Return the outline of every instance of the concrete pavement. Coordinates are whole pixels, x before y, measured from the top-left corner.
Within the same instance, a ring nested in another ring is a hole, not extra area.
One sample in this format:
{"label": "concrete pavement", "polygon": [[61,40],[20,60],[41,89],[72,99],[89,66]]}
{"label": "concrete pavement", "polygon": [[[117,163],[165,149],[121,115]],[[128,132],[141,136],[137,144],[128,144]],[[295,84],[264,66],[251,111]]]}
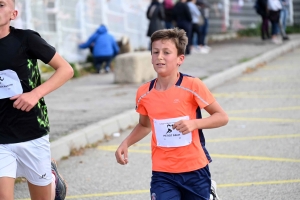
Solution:
{"label": "concrete pavement", "polygon": [[[77,149],[111,136],[114,133],[120,132],[137,123],[138,117],[133,108],[135,107],[135,93],[140,84],[113,84],[113,74],[107,74],[95,75],[93,74],[70,81],[58,90],[45,97],[48,107],[51,130],[50,134],[52,157],[58,159],[69,155],[72,149]],[[185,61],[180,70],[181,72],[195,76],[204,79],[205,84],[211,89],[218,86],[231,79],[241,74],[248,68],[254,68],[279,56],[291,50],[300,45],[300,35],[292,35],[291,40],[281,45],[275,45],[269,41],[265,42],[261,41],[260,38],[243,38],[215,43],[211,44],[212,49],[211,53],[206,55],[200,54],[194,54],[187,56]]]}
{"label": "concrete pavement", "polygon": [[[218,194],[222,200],[276,200],[299,199],[300,193],[300,143],[300,84],[299,79],[300,69],[299,65],[300,59],[300,47],[281,56],[277,57],[265,65],[252,69],[213,88],[212,91],[217,100],[229,115],[230,122],[224,127],[216,129],[204,130],[206,141],[206,146],[212,157],[213,161],[210,165],[212,178],[218,183]],[[148,136],[129,149],[129,164],[125,166],[119,165],[115,159],[114,152],[122,140],[129,134],[130,130],[126,130],[118,137],[106,142],[100,143],[97,147],[85,149],[83,153],[58,162],[60,173],[67,179],[69,187],[67,199],[94,200],[140,200],[149,199],[149,186],[151,175],[150,137]],[[28,200],[29,195],[26,183],[16,184],[15,195],[16,200]]]}

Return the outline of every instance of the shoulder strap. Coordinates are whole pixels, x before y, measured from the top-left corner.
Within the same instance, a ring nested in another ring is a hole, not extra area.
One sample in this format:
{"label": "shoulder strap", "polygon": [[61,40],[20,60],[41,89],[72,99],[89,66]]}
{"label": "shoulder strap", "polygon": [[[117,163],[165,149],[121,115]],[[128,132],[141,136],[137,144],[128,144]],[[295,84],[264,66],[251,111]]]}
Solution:
{"label": "shoulder strap", "polygon": [[154,88],[154,84],[156,80],[157,79],[153,79],[150,84],[149,89],[149,91],[152,90],[153,86]]}
{"label": "shoulder strap", "polygon": [[[185,75],[181,73],[179,73],[180,76],[178,80],[175,85],[178,86],[180,86],[182,82],[183,78],[183,76],[187,76],[189,75]],[[150,83],[149,87],[149,91],[152,90],[152,89],[154,86],[156,79],[153,79]]]}

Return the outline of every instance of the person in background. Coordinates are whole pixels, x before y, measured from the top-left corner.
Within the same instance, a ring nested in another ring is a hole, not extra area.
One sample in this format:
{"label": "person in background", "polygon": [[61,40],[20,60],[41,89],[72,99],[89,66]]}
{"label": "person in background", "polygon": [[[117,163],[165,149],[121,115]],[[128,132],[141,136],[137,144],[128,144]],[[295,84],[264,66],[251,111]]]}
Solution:
{"label": "person in background", "polygon": [[174,27],[173,24],[173,9],[174,5],[172,0],[164,0],[163,3],[164,10],[165,14],[165,27],[166,29],[170,29]]}
{"label": "person in background", "polygon": [[282,42],[281,38],[279,36],[280,29],[279,26],[280,13],[282,9],[282,5],[280,1],[281,0],[268,0],[268,5],[269,19],[271,23],[272,27],[272,42],[276,44],[281,44]]}
{"label": "person in background", "polygon": [[197,40],[197,45],[191,45],[191,47],[190,47],[192,52],[195,53],[200,51],[200,42],[201,34],[199,24],[203,21],[202,16],[200,12],[200,11],[196,5],[196,0],[187,0],[187,4],[190,10],[192,18],[192,23],[191,40],[191,44],[192,44],[196,34]]}
{"label": "person in background", "polygon": [[289,12],[290,0],[280,0],[282,4],[282,9],[280,13],[280,30],[282,37],[283,40],[289,40],[289,38],[286,33],[286,27],[287,19],[289,15]]}
{"label": "person in background", "polygon": [[79,48],[83,49],[88,48],[90,48],[92,52],[94,63],[94,65],[96,69],[96,73],[100,73],[101,71],[102,64],[105,63],[105,65],[104,69],[107,74],[111,71],[110,66],[111,62],[115,56],[119,53],[119,46],[118,46],[116,41],[113,36],[109,33],[105,25],[100,25],[96,32],[92,34],[88,40],[84,43],[79,45]]}
{"label": "person in background", "polygon": [[192,38],[191,40],[192,34],[192,16],[189,8],[186,2],[186,0],[179,0],[175,5],[173,11],[173,18],[176,23],[176,27],[180,28],[178,29],[182,29],[185,31],[188,38],[188,43],[187,45],[185,54],[187,55],[190,54],[190,51],[192,43]]}
{"label": "person in background", "polygon": [[206,37],[208,32],[209,24],[209,12],[210,6],[208,0],[197,0],[196,3],[196,4],[200,10],[201,13],[203,18],[203,22],[201,26],[200,24],[199,30],[200,28],[200,53],[209,53],[211,49],[212,48],[207,45]]}
{"label": "person in background", "polygon": [[268,0],[256,0],[255,6],[254,7],[257,13],[258,14],[260,15],[262,19],[261,30],[261,36],[262,40],[270,39],[269,26],[269,19]]}
{"label": "person in background", "polygon": [[146,13],[147,18],[150,22],[149,23],[147,34],[148,37],[152,37],[150,36],[156,31],[162,29],[164,29],[163,21],[165,20],[165,14],[164,9],[161,3],[157,0],[152,0],[152,1],[147,10],[147,15]]}

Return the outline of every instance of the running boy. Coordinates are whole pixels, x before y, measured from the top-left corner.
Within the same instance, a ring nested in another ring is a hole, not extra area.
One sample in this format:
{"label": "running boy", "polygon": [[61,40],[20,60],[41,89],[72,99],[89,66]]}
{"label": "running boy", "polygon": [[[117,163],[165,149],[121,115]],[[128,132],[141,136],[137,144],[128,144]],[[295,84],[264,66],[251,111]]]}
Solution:
{"label": "running boy", "polygon": [[[38,33],[30,30],[24,30],[16,29],[10,26],[10,20],[14,20],[18,13],[14,8],[15,4],[14,0],[0,0],[0,104],[0,199],[5,200],[14,200],[14,183],[16,177],[25,177],[28,182],[28,186],[32,200],[50,199],[63,200],[66,195],[66,183],[58,173],[55,161],[51,161],[51,157],[49,137],[49,126],[48,115],[46,105],[43,97],[62,85],[73,76],[73,69],[46,41],[42,39]],[[53,67],[56,71],[50,79],[41,85],[41,82],[37,59],[39,59]]]}
{"label": "running boy", "polygon": [[[227,124],[228,118],[224,111],[207,88],[200,79],[185,75],[179,72],[178,68],[183,63],[185,50],[188,40],[184,31],[176,28],[156,31],[151,37],[152,51],[152,63],[157,75],[156,79],[143,85],[138,89],[136,99],[136,110],[140,115],[139,122],[128,137],[124,140],[118,148],[115,154],[118,163],[124,165],[128,163],[128,148],[135,143],[139,141],[152,131],[152,138],[151,142],[152,154],[152,176],[150,193],[152,199],[159,200],[187,200],[208,200],[210,196],[211,181],[208,165],[211,159],[205,147],[205,141],[202,129],[216,128]],[[200,110],[204,108],[211,116],[202,119]],[[172,132],[168,133],[168,125],[172,125]]]}

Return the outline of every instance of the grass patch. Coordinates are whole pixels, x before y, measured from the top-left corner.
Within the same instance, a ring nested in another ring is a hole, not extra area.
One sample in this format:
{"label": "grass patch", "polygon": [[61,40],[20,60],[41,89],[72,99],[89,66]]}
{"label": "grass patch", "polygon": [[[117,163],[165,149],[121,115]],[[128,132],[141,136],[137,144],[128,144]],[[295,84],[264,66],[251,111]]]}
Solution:
{"label": "grass patch", "polygon": [[239,60],[238,63],[243,63],[248,61],[252,59],[253,58],[243,58]]}
{"label": "grass patch", "polygon": [[209,77],[207,76],[203,76],[198,78],[201,80],[203,80]]}
{"label": "grass patch", "polygon": [[42,73],[47,73],[55,71],[52,67],[48,65],[43,63],[39,63],[39,68]]}
{"label": "grass patch", "polygon": [[[237,32],[238,36],[244,37],[248,37],[261,36],[261,32],[260,30],[261,24],[260,24],[255,27],[257,28],[250,28],[242,29]],[[288,34],[300,33],[300,25],[298,24],[296,24],[292,26],[287,26],[286,31],[287,35]]]}

